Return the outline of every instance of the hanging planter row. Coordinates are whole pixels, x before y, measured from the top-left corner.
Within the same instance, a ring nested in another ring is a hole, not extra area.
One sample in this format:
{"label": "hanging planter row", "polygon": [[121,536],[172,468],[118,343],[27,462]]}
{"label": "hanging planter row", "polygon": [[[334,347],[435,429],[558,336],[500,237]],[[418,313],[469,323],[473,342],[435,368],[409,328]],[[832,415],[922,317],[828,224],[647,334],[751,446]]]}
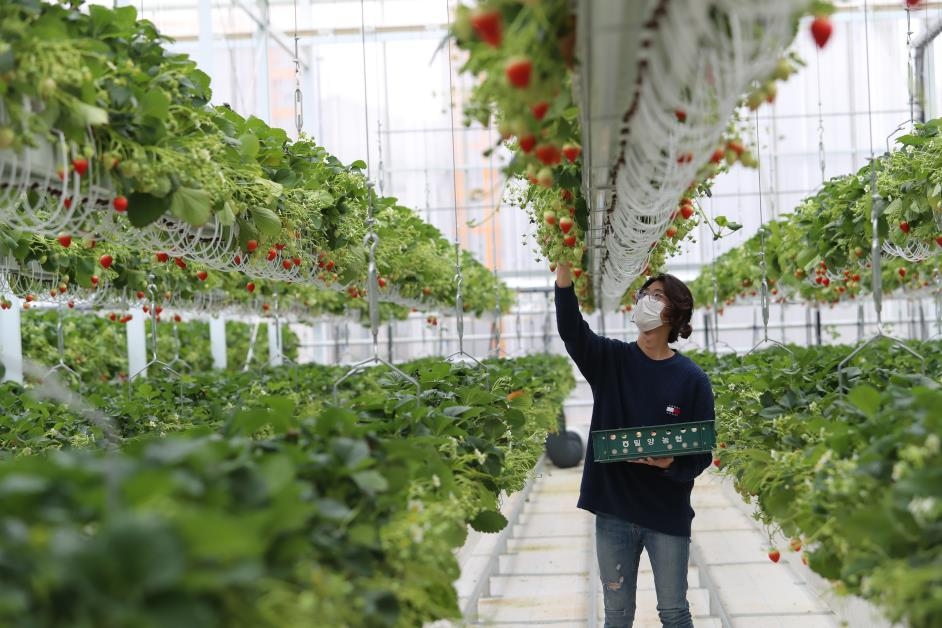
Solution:
{"label": "hanging planter row", "polygon": [[[877,187],[878,235],[882,243],[880,289],[886,291],[902,288],[912,291],[937,290],[942,264],[942,118],[915,126],[911,133],[898,138],[898,149],[877,159],[854,174],[833,178],[816,194],[802,201],[790,217],[765,225],[767,275],[772,299],[799,298],[812,301],[836,303],[874,290],[871,260],[873,195],[871,183],[875,166]],[[755,296],[761,288],[760,253],[761,233],[716,259],[715,268],[705,267],[702,274],[690,285],[698,302],[712,302],[714,278],[719,301],[728,306],[738,299]]]}
{"label": "hanging planter row", "polygon": [[[131,256],[112,254],[117,286],[138,290],[152,269],[151,254],[163,255],[193,272],[232,271],[251,280],[269,279],[360,293],[366,289],[365,226],[370,191],[361,160],[346,166],[308,138],[293,139],[255,118],[244,118],[225,106],[210,107],[209,79],[187,56],[169,53],[166,40],[149,22],[137,20],[135,8],[90,6],[86,14],[75,7],[15,0],[0,7],[0,201],[0,224],[52,238],[125,245]],[[423,227],[417,215],[389,198],[373,198],[383,251],[392,255],[378,262],[390,265],[381,299],[417,308],[428,302],[453,303],[453,257],[441,253],[451,247],[436,229]],[[494,308],[495,280],[468,255],[464,267],[475,271],[489,302],[470,305],[475,312]],[[70,270],[59,266],[46,270],[66,274],[89,289],[91,275],[109,275],[87,258]],[[27,263],[31,256],[17,247],[12,255]],[[426,249],[421,267],[412,253]]]}
{"label": "hanging planter row", "polygon": [[[625,299],[645,274],[657,269],[704,216],[695,210],[693,199],[707,190],[714,175],[735,164],[757,165],[729,118],[738,102],[756,108],[775,99],[775,80],[784,80],[795,71],[796,58],[771,56],[768,51],[785,49],[802,9],[825,15],[832,9],[824,2],[775,3],[775,15],[784,14],[787,20],[766,19],[753,4],[730,2],[709,11],[703,6],[688,7],[682,2],[658,4],[635,51],[641,70],[649,70],[654,55],[661,55],[665,74],[676,92],[672,98],[641,79],[628,90],[625,111],[619,111],[611,132],[636,135],[621,141],[621,154],[611,166],[611,186],[657,180],[659,188],[653,197],[639,200],[634,191],[605,196],[611,203],[599,207],[582,148],[587,103],[573,100],[573,80],[588,81],[575,54],[589,44],[575,41],[579,32],[570,3],[559,0],[536,3],[490,0],[473,9],[459,5],[451,32],[457,45],[469,54],[462,71],[474,76],[477,84],[465,109],[465,121],[497,126],[501,144],[515,153],[504,173],[529,183],[513,199],[535,222],[538,257],[573,266],[577,293],[584,308],[596,305],[591,268],[613,273],[608,295]],[[692,42],[690,71],[681,72],[669,54],[678,40]],[[600,28],[632,27],[619,21],[596,20]],[[713,228],[715,233],[736,229],[736,224],[722,220]],[[631,166],[662,169],[651,175],[629,171]],[[716,53],[702,57],[700,47],[713,43]],[[689,31],[692,24],[704,27],[702,38]],[[684,12],[689,9],[703,19],[690,21]],[[636,159],[626,157],[637,144]],[[650,115],[665,124],[651,125]],[[641,13],[624,10],[634,20]],[[592,170],[606,166],[593,162]],[[590,192],[591,207],[583,193]],[[604,221],[591,214],[602,212]]]}

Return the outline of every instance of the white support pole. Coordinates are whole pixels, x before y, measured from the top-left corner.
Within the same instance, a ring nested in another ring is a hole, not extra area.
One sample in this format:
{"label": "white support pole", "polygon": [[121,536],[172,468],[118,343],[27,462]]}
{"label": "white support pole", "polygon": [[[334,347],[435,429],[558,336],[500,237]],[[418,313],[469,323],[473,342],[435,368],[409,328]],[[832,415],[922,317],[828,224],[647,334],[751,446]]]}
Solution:
{"label": "white support pole", "polygon": [[270,100],[269,54],[270,50],[270,29],[268,0],[255,0],[261,16],[254,35],[254,44],[257,56],[255,65],[256,95],[256,115],[266,123],[271,123]]}
{"label": "white support pole", "polygon": [[7,298],[13,305],[7,310],[0,310],[0,359],[6,369],[2,381],[12,381],[19,384],[23,384],[23,360],[22,347],[20,299],[11,293],[4,293],[0,298]]}
{"label": "white support pole", "polygon": [[274,367],[283,365],[281,346],[280,329],[280,321],[276,320],[271,320],[267,322],[268,340],[269,366]]}
{"label": "white support pole", "polygon": [[225,319],[221,316],[212,316],[209,321],[210,333],[211,351],[213,359],[213,368],[224,371],[227,367],[227,347],[225,325]]}
{"label": "white support pole", "polygon": [[129,314],[133,317],[126,324],[127,347],[128,357],[128,377],[147,377],[146,367],[147,363],[147,344],[145,330],[145,323],[150,319],[140,306],[130,307]]}

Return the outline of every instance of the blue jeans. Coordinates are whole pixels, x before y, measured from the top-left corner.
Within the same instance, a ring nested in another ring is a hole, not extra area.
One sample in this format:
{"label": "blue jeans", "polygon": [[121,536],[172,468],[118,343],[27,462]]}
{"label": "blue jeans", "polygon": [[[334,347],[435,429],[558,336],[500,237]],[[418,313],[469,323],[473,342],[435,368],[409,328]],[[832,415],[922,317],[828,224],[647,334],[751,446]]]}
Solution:
{"label": "blue jeans", "polygon": [[654,575],[658,612],[663,628],[694,628],[686,596],[690,538],[668,535],[645,528],[611,515],[598,513],[596,519],[596,537],[597,553],[605,607],[605,628],[630,628],[633,624],[636,606],[637,573],[642,549],[647,550]]}

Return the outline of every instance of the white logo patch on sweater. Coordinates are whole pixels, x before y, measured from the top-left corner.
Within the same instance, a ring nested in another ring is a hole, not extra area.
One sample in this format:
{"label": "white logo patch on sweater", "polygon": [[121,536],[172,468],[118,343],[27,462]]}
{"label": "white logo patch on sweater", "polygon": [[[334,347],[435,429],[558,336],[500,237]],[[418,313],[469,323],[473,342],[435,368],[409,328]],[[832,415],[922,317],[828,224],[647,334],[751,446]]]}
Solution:
{"label": "white logo patch on sweater", "polygon": [[673,416],[679,416],[682,410],[677,406],[672,404],[666,405],[666,413]]}

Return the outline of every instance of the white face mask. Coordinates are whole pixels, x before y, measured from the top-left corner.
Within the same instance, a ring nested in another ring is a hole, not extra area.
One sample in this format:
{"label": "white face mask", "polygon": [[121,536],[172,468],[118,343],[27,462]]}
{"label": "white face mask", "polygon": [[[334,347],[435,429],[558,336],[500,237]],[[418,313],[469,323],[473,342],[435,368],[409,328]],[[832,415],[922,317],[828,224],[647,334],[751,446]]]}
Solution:
{"label": "white face mask", "polygon": [[645,332],[650,331],[665,324],[661,319],[661,314],[665,306],[665,304],[650,296],[644,296],[638,302],[634,310],[633,321],[641,332]]}

